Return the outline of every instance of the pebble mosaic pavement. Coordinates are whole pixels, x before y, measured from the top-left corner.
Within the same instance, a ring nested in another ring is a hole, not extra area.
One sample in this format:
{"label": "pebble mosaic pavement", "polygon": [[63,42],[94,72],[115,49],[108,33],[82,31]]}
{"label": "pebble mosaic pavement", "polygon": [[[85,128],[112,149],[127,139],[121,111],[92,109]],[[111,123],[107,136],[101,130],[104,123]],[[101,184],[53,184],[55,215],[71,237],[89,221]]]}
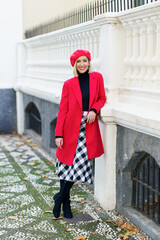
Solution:
{"label": "pebble mosaic pavement", "polygon": [[[94,201],[92,188],[83,184],[78,184],[73,187],[71,193],[72,206],[73,214],[90,214],[94,220],[88,222],[84,222],[69,224],[62,220],[53,220],[52,210],[53,206],[53,195],[59,190],[59,181],[57,177],[54,173],[55,167],[55,160],[48,155],[45,151],[34,143],[32,141],[29,137],[16,135],[0,135],[0,240],[48,240],[52,239],[57,240],[72,240],[79,235],[83,235],[87,236],[87,239],[97,240],[110,239],[114,240],[118,239],[118,232],[107,223],[105,221],[111,217]],[[138,238],[129,238],[133,240]]]}

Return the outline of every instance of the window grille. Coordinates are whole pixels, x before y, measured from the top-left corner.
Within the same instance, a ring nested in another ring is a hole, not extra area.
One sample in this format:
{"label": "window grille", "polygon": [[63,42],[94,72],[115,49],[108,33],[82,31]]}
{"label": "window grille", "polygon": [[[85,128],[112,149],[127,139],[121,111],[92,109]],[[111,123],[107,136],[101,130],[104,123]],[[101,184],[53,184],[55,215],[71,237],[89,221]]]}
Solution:
{"label": "window grille", "polygon": [[132,174],[133,187],[132,198],[132,206],[149,218],[150,218],[155,222],[159,224],[160,224],[160,168],[154,158],[149,155],[147,155],[141,160]]}

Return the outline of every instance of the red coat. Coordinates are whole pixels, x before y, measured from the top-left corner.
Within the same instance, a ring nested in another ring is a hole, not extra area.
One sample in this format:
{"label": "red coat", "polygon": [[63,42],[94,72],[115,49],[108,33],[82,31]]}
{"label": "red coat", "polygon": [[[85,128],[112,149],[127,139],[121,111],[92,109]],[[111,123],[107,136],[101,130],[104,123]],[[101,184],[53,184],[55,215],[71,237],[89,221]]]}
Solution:
{"label": "red coat", "polygon": [[[77,76],[64,82],[59,110],[55,132],[55,136],[63,136],[63,144],[62,149],[57,147],[56,155],[59,161],[68,165],[72,165],[74,158],[78,141],[79,131],[81,122],[82,114],[82,96],[79,84],[79,80]],[[92,108],[96,109],[98,114],[100,110],[106,102],[106,97],[104,87],[103,78],[101,74],[97,72],[89,73],[89,90],[90,94],[89,105],[89,110]],[[88,122],[86,125],[86,144],[88,157],[89,159],[94,158],[101,156],[104,152],[102,141],[99,128],[97,116],[94,122],[89,124]]]}

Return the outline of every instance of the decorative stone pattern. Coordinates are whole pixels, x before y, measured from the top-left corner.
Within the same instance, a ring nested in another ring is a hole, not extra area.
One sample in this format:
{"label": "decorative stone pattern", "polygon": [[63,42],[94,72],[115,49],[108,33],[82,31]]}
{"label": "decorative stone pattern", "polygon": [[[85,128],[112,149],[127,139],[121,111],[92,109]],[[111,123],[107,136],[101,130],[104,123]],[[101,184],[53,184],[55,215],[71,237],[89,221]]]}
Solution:
{"label": "decorative stone pattern", "polygon": [[[96,240],[111,239],[119,239],[118,236],[119,232],[108,224],[107,225],[106,220],[112,217],[111,211],[107,213],[94,201],[93,190],[89,186],[82,184],[76,184],[72,189],[71,194],[73,214],[89,214],[93,219],[92,221],[75,223],[69,224],[62,220],[57,221],[52,220],[53,216],[52,214],[53,202],[52,198],[59,188],[59,181],[54,172],[55,168],[55,160],[50,157],[46,152],[35,144],[29,137],[14,135],[0,135],[0,208],[0,240],[47,240],[51,239],[58,240],[70,240],[79,235],[86,235],[88,239]],[[114,216],[115,220],[117,217],[115,214]],[[64,230],[66,229],[71,229],[68,231]]]}

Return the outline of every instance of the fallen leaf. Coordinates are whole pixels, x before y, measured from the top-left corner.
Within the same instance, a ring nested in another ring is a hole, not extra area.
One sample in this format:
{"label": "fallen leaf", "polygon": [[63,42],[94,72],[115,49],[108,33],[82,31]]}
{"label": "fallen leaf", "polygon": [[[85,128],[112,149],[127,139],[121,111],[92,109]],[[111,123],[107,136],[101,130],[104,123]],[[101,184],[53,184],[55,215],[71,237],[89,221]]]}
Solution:
{"label": "fallen leaf", "polygon": [[129,239],[129,236],[125,235],[124,234],[123,240],[125,240]]}
{"label": "fallen leaf", "polygon": [[138,233],[136,236],[141,239],[145,239],[146,237],[146,235],[142,233]]}
{"label": "fallen leaf", "polygon": [[61,216],[57,218],[53,217],[52,220],[58,220],[64,218]]}
{"label": "fallen leaf", "polygon": [[134,231],[135,231],[137,234],[140,230],[139,226],[136,226]]}
{"label": "fallen leaf", "polygon": [[102,219],[100,218],[96,219],[100,222],[102,222]]}
{"label": "fallen leaf", "polygon": [[19,134],[15,131],[12,131],[11,134],[15,135]]}
{"label": "fallen leaf", "polygon": [[[25,134],[23,133],[17,135],[22,136]],[[20,141],[22,141],[21,139]]]}
{"label": "fallen leaf", "polygon": [[81,203],[84,203],[82,204],[86,203],[86,200],[81,200]]}
{"label": "fallen leaf", "polygon": [[120,226],[121,228],[126,230],[127,231],[134,231],[135,230],[135,226],[128,224],[124,224]]}
{"label": "fallen leaf", "polygon": [[23,216],[9,216],[8,218],[11,220],[15,220],[22,217]]}
{"label": "fallen leaf", "polygon": [[156,195],[155,200],[155,204],[158,204],[158,195]]}
{"label": "fallen leaf", "polygon": [[53,175],[50,175],[50,177],[54,177],[58,175],[55,174],[51,174]]}
{"label": "fallen leaf", "polygon": [[119,237],[124,240],[130,239],[128,238],[130,237],[124,234],[119,234],[119,236],[117,237]]}
{"label": "fallen leaf", "polygon": [[34,163],[39,162],[39,160],[31,160],[30,163]]}
{"label": "fallen leaf", "polygon": [[109,231],[105,228],[103,228],[102,231],[104,233],[108,232]]}
{"label": "fallen leaf", "polygon": [[73,185],[76,186],[74,185],[78,185],[78,182],[75,182]]}
{"label": "fallen leaf", "polygon": [[48,167],[49,166],[45,166],[44,168],[43,166],[43,169],[47,169]]}
{"label": "fallen leaf", "polygon": [[30,139],[27,140],[28,143],[32,143],[33,141]]}
{"label": "fallen leaf", "polygon": [[129,230],[126,234],[130,236],[138,234],[135,232],[130,231],[132,232],[130,232]]}
{"label": "fallen leaf", "polygon": [[63,229],[68,232],[69,232],[73,230],[70,228],[66,228],[68,229]]}
{"label": "fallen leaf", "polygon": [[105,221],[108,223],[110,223],[114,222],[110,219]]}
{"label": "fallen leaf", "polygon": [[124,219],[120,219],[116,221],[115,222],[117,226],[119,226],[123,225],[125,221]]}
{"label": "fallen leaf", "polygon": [[40,176],[44,178],[49,176],[47,175],[41,174]]}
{"label": "fallen leaf", "polygon": [[98,211],[102,210],[101,209],[100,207],[95,209]]}
{"label": "fallen leaf", "polygon": [[51,213],[52,215],[52,211],[46,211],[43,213]]}
{"label": "fallen leaf", "polygon": [[78,236],[73,239],[75,240],[83,240],[87,239],[87,236]]}
{"label": "fallen leaf", "polygon": [[121,231],[121,228],[119,227],[115,229],[119,232]]}
{"label": "fallen leaf", "polygon": [[26,177],[22,179],[26,181],[31,180],[30,177]]}
{"label": "fallen leaf", "polygon": [[92,232],[91,235],[96,235],[96,232]]}

